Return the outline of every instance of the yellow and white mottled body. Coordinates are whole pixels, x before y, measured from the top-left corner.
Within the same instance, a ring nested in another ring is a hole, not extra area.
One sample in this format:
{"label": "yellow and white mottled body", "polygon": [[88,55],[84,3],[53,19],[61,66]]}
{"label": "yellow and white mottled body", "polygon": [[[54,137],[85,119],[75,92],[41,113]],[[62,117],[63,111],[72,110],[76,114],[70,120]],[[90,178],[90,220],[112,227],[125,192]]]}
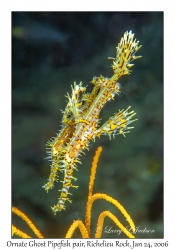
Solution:
{"label": "yellow and white mottled body", "polygon": [[116,94],[119,95],[121,91],[121,86],[118,82],[118,80],[122,75],[130,74],[131,70],[129,69],[135,64],[130,64],[134,60],[142,56],[135,56],[135,54],[140,48],[139,41],[134,40],[134,35],[131,30],[130,32],[126,31],[120,42],[116,48],[116,58],[108,58],[113,60],[112,67],[114,74],[111,78],[109,78],[102,76],[93,78],[92,83],[94,87],[91,93],[86,93],[86,88],[82,86],[82,81],[78,86],[75,82],[72,88],[72,95],[67,94],[68,102],[65,111],[63,112],[62,127],[61,132],[53,139],[46,144],[49,148],[48,155],[49,153],[48,159],[52,162],[50,175],[47,183],[43,186],[46,191],[53,188],[55,181],[59,181],[57,175],[59,170],[64,173],[63,187],[62,187],[60,196],[57,204],[52,207],[53,212],[56,214],[56,212],[65,209],[65,201],[67,200],[71,202],[68,196],[70,187],[78,188],[72,184],[72,180],[77,180],[73,176],[74,169],[77,169],[77,163],[80,163],[79,157],[82,152],[88,148],[90,141],[103,134],[109,135],[110,139],[112,135],[129,133],[128,129],[132,129],[128,125],[135,120],[131,118],[135,115],[134,111],[128,111],[130,107],[125,110],[121,110],[112,117],[100,127],[99,123],[100,123],[99,115],[106,102],[113,100]]}

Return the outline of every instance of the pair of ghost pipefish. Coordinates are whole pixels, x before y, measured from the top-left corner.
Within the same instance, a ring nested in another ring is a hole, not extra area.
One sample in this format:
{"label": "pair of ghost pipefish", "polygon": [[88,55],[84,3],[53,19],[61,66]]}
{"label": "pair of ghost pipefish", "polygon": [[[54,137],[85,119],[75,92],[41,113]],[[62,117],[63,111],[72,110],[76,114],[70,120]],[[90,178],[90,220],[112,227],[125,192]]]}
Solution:
{"label": "pair of ghost pipefish", "polygon": [[51,208],[55,215],[57,212],[65,209],[65,201],[72,201],[68,198],[69,192],[69,188],[71,187],[78,188],[72,184],[72,180],[77,180],[73,175],[73,171],[77,169],[77,163],[81,163],[79,157],[83,153],[85,149],[88,149],[90,141],[104,134],[109,135],[110,139],[112,135],[121,134],[125,135],[133,127],[129,127],[129,124],[136,121],[131,118],[137,113],[129,110],[130,108],[120,110],[101,126],[99,116],[101,110],[108,101],[113,100],[116,94],[119,95],[121,91],[121,86],[118,82],[119,78],[124,75],[129,75],[131,72],[130,68],[134,65],[132,61],[141,57],[134,54],[142,47],[136,39],[134,39],[134,33],[126,31],[118,44],[116,48],[116,58],[110,58],[112,62],[113,77],[109,78],[102,76],[94,77],[91,82],[94,86],[91,93],[86,93],[86,87],[84,87],[81,81],[79,85],[74,82],[72,89],[72,95],[67,94],[68,103],[63,114],[62,123],[62,127],[61,129],[55,138],[51,139],[47,142],[48,156],[47,158],[52,162],[50,173],[47,183],[43,187],[47,192],[54,187],[54,183],[58,181],[58,172],[60,171],[64,173],[64,178],[60,196],[56,205]]}

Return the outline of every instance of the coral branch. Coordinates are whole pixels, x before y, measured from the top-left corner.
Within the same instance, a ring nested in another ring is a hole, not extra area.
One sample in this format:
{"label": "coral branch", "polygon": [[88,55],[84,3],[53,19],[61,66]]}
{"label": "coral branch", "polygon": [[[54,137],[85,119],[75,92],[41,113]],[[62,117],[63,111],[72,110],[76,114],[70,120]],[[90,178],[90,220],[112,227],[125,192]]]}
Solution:
{"label": "coral branch", "polygon": [[114,215],[109,211],[104,211],[99,215],[98,219],[96,231],[95,236],[95,238],[101,238],[103,226],[105,217],[109,217],[125,234],[130,238],[135,238],[121,223],[117,218],[115,215]]}
{"label": "coral branch", "polygon": [[88,231],[89,232],[90,232],[91,222],[91,214],[92,206],[95,200],[99,199],[103,199],[111,203],[117,207],[119,209],[126,219],[131,227],[131,228],[133,232],[135,231],[135,227],[134,223],[131,218],[130,216],[124,208],[118,201],[106,194],[98,193],[97,193],[93,195],[88,199],[86,213],[85,224]]}
{"label": "coral branch", "polygon": [[88,195],[89,197],[92,196],[92,195],[94,184],[96,172],[96,170],[99,158],[102,151],[102,147],[98,147],[95,153],[95,156],[94,156],[91,168],[90,178],[89,185],[89,195]]}
{"label": "coral branch", "polygon": [[31,236],[30,236],[17,228],[12,224],[12,236],[16,235],[20,237],[25,239],[26,238],[31,238]]}
{"label": "coral branch", "polygon": [[80,229],[81,234],[83,238],[89,238],[89,235],[86,228],[84,224],[81,220],[77,220],[73,222],[68,230],[67,234],[66,234],[65,238],[72,238],[72,236],[74,232],[77,227]]}
{"label": "coral branch", "polygon": [[[24,220],[34,233],[38,238],[44,238],[42,234],[40,232],[36,227],[32,221],[21,211],[17,208],[16,207],[12,207],[12,212],[17,215],[23,220]],[[19,232],[21,232],[20,229]]]}

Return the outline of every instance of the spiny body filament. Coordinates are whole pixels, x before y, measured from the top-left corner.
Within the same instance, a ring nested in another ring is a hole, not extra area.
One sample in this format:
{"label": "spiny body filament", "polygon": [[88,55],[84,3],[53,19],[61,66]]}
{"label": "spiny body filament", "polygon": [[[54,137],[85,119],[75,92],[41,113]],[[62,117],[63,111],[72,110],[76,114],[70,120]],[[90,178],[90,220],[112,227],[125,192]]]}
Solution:
{"label": "spiny body filament", "polygon": [[130,32],[126,31],[120,42],[116,48],[116,58],[108,58],[113,60],[111,67],[114,73],[112,77],[108,78],[101,75],[100,77],[94,77],[91,82],[94,86],[94,87],[91,93],[86,93],[86,87],[84,87],[81,81],[79,85],[74,82],[72,89],[72,95],[67,94],[68,103],[63,114],[62,125],[62,129],[60,130],[58,135],[47,142],[48,156],[47,158],[51,161],[51,166],[50,175],[47,182],[43,187],[47,192],[54,187],[55,182],[59,181],[58,176],[59,171],[64,174],[64,178],[60,196],[56,205],[52,207],[54,214],[57,212],[65,209],[65,200],[72,202],[68,197],[70,187],[76,188],[78,187],[72,184],[72,180],[77,181],[73,174],[74,169],[77,170],[77,163],[81,163],[79,157],[89,146],[89,142],[102,135],[109,135],[109,137],[119,134],[125,135],[132,127],[128,126],[133,122],[132,118],[136,113],[133,111],[129,111],[130,107],[125,110],[123,109],[111,117],[101,127],[99,116],[101,110],[108,101],[113,100],[116,94],[119,95],[121,91],[121,84],[117,82],[121,76],[130,74],[131,72],[130,68],[134,65],[130,63],[141,56],[135,56],[135,53],[140,49],[141,45],[139,47],[139,41],[134,40],[134,35],[131,30]]}

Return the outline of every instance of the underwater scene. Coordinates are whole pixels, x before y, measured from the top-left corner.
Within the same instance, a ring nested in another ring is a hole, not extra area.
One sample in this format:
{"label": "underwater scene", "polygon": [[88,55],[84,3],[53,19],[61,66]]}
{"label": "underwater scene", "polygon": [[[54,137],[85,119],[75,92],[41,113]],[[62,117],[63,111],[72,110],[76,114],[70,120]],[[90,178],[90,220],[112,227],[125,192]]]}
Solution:
{"label": "underwater scene", "polygon": [[[130,232],[136,238],[164,238],[163,218],[163,43],[163,12],[12,12],[12,208],[12,225],[33,238],[37,237],[20,217],[17,208],[29,217],[45,238],[65,238],[72,223],[77,220],[83,222],[86,228],[79,221],[78,228],[69,235],[74,238],[122,238],[127,238],[131,236],[126,230]],[[97,169],[93,171],[92,163],[93,159],[98,160]],[[101,232],[97,235],[97,225],[103,225]],[[116,224],[114,217],[118,219],[125,229]],[[12,230],[13,238],[18,238],[19,234]],[[135,232],[131,229],[134,221]],[[97,196],[90,195],[91,190]]]}

